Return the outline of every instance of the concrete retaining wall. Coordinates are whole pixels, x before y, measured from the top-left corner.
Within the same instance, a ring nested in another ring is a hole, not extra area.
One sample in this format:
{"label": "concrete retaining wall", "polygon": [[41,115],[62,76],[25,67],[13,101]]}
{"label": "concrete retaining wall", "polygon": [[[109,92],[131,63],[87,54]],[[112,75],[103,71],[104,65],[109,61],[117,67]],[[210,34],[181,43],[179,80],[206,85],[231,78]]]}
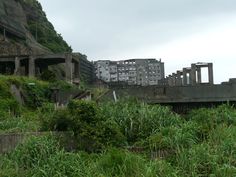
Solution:
{"label": "concrete retaining wall", "polygon": [[61,146],[65,148],[64,149],[68,151],[72,151],[76,149],[77,148],[77,144],[75,140],[76,139],[70,138],[73,136],[70,136],[70,132],[30,132],[28,133],[18,133],[4,134],[0,134],[0,154],[9,152],[15,149],[18,145],[22,143],[30,137],[35,136],[39,136],[50,135],[50,134],[55,136],[59,139],[60,143]]}
{"label": "concrete retaining wall", "polygon": [[166,86],[154,86],[142,87],[134,86],[119,88],[111,88],[111,91],[105,97],[112,99],[112,92],[115,91],[118,98],[123,98],[128,96],[137,98],[150,103],[188,103],[195,102],[193,103],[202,102],[224,102],[228,101],[235,102],[236,100],[236,83],[230,83],[228,84],[214,85],[204,84],[193,86],[176,86],[172,87]]}

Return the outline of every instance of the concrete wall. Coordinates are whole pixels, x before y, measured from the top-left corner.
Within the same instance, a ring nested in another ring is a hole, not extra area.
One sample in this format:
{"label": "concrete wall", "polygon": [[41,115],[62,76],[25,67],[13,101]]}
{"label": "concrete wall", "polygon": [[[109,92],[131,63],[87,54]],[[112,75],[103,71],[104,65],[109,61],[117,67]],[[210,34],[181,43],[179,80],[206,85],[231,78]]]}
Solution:
{"label": "concrete wall", "polygon": [[[154,103],[177,103],[200,102],[209,102],[236,101],[236,83],[227,83],[229,84],[213,85],[205,84],[193,86],[174,86],[176,87],[154,86],[140,87],[136,86],[130,87],[132,86],[126,86],[122,88],[118,87],[114,88],[111,88],[111,92],[115,91],[118,98],[126,97],[129,96],[138,98],[147,102]],[[112,93],[110,93],[106,96],[112,98]]]}
{"label": "concrete wall", "polygon": [[29,138],[33,136],[38,136],[53,135],[59,138],[60,145],[66,149],[64,150],[70,151],[75,150],[77,146],[75,141],[76,140],[70,137],[72,136],[69,136],[69,132],[31,132],[29,133],[20,133],[4,134],[0,134],[0,154],[9,152],[13,150],[20,144],[27,140],[27,138]]}

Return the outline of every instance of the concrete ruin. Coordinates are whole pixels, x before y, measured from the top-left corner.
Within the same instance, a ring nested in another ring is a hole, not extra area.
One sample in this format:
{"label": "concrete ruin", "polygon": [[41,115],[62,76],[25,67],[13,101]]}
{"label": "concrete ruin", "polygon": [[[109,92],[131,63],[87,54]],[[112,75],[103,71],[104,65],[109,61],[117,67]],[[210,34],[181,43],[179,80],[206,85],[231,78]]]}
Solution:
{"label": "concrete ruin", "polygon": [[[165,78],[164,83],[164,85],[173,86],[184,86],[202,84],[207,84],[212,85],[214,84],[213,75],[213,64],[211,63],[204,63],[201,62],[197,63],[191,64],[191,67],[186,67],[181,70],[182,71],[178,71],[175,73],[173,73]],[[202,80],[202,74],[201,69],[205,67],[208,68],[208,81],[207,83],[203,83]]]}
{"label": "concrete ruin", "polygon": [[34,77],[38,74],[42,73],[43,71],[47,70],[50,65],[55,65],[59,64],[64,63],[65,67],[65,80],[69,82],[79,82],[79,81],[83,74],[83,77],[89,77],[88,81],[93,79],[93,64],[86,60],[81,58],[81,55],[77,53],[64,53],[62,54],[56,54],[34,55],[19,55],[5,56],[7,55],[0,56],[0,73],[3,74],[7,74],[11,75],[12,74],[16,75]]}
{"label": "concrete ruin", "polygon": [[[148,103],[151,104],[159,104],[166,105],[170,106],[177,112],[183,113],[190,109],[202,107],[209,107],[218,105],[224,103],[228,103],[236,105],[236,79],[231,79],[227,82],[224,82],[220,84],[214,84],[213,77],[213,63],[196,63],[188,67],[183,68],[183,70],[173,73],[165,78],[161,85],[153,86],[131,86],[127,85],[112,87],[110,87],[110,91],[99,100],[113,100],[113,92],[115,92],[118,99],[129,97],[133,97]],[[208,68],[208,82],[202,82],[202,77],[201,70],[204,66]]]}

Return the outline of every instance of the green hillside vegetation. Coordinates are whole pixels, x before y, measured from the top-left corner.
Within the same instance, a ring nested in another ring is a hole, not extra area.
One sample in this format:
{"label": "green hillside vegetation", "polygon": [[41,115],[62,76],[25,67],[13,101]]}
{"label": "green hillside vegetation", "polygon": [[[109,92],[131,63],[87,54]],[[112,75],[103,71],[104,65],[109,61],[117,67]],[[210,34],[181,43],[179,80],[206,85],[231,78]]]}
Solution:
{"label": "green hillside vegetation", "polygon": [[[52,90],[51,88],[58,88],[62,90],[69,90],[78,89],[78,88],[67,83],[63,81],[59,81],[49,82],[38,80],[34,78],[23,77],[13,76],[6,76],[0,75],[0,132],[18,132],[33,131],[37,131],[40,129],[39,124],[39,116],[38,114],[39,108],[46,104],[49,104],[51,101],[50,97]],[[12,94],[10,90],[11,85],[15,85],[22,93],[25,104],[24,105],[20,105]]]}
{"label": "green hillside vegetation", "polygon": [[70,52],[72,51],[71,47],[68,45],[61,35],[57,33],[53,26],[48,20],[45,13],[42,8],[41,4],[36,0],[21,0],[20,2],[25,10],[27,18],[28,29],[37,41],[37,42],[51,50],[51,51],[55,53]]}
{"label": "green hillside vegetation", "polygon": [[36,92],[42,100],[42,104],[36,105],[32,108],[30,104],[25,106],[15,106],[17,103],[8,91],[9,83],[26,84],[33,81],[26,78],[14,78],[2,76],[0,78],[1,88],[0,102],[8,97],[9,101],[6,106],[1,108],[0,131],[5,132],[40,131],[66,131],[71,132],[71,138],[75,139],[77,143],[77,149],[73,152],[68,152],[60,147],[58,139],[51,135],[30,138],[11,152],[0,156],[0,176],[61,176],[108,177],[112,176],[123,177],[153,177],[157,176],[204,177],[236,177],[236,109],[229,105],[222,105],[213,109],[208,109],[204,108],[192,111],[185,115],[179,115],[172,112],[170,108],[157,105],[148,105],[134,99],[120,100],[117,102],[96,103],[92,101],[88,101],[72,100],[67,107],[55,110],[53,104],[49,102],[46,95],[50,84],[46,82],[33,80],[38,86]]}

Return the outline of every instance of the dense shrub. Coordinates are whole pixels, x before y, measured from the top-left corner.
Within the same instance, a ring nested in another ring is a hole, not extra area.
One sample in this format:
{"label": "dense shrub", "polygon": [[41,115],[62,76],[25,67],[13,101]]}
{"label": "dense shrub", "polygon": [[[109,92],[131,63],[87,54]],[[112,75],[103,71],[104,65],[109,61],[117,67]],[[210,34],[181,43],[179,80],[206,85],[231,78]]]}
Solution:
{"label": "dense shrub", "polygon": [[42,87],[39,85],[38,85],[35,83],[29,84],[31,83],[26,83],[23,85],[23,89],[24,91],[26,96],[25,97],[25,101],[28,107],[35,109],[36,108],[42,106],[43,103],[47,101],[46,95],[47,91],[47,87]]}
{"label": "dense shrub", "polygon": [[47,70],[45,70],[45,72],[44,70],[40,76],[40,80],[41,79],[45,81],[49,81],[52,82],[56,80],[56,75],[53,71]]}
{"label": "dense shrub", "polygon": [[0,76],[0,121],[8,118],[14,116],[18,116],[20,114],[21,110],[20,106],[16,100],[15,100],[10,91],[10,85],[11,83],[6,80],[4,76]]}
{"label": "dense shrub", "polygon": [[115,122],[104,119],[99,112],[99,108],[98,107],[94,102],[90,102],[81,100],[72,100],[68,105],[68,110],[70,111],[73,124],[72,129],[77,136],[78,137],[81,148],[91,152],[92,151],[100,150],[104,147],[111,145],[117,145],[121,146],[122,145],[124,141],[124,137],[122,133],[120,131],[117,124]]}
{"label": "dense shrub", "polygon": [[125,139],[124,135],[121,132],[118,125],[113,121],[104,119],[100,114],[99,109],[95,103],[90,101],[76,100],[72,100],[68,105],[68,109],[61,109],[54,111],[52,105],[45,104],[40,110],[42,116],[41,120],[42,130],[61,131],[73,131],[74,135],[78,140],[79,149],[89,151],[87,152],[99,151],[105,147],[112,145],[120,146],[124,145]]}

